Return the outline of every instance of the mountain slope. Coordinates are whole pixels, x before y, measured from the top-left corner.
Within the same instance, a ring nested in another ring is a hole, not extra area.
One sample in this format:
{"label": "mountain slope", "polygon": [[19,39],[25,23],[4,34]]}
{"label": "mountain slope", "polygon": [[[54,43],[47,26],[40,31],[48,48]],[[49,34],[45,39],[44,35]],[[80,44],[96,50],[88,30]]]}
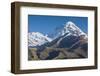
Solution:
{"label": "mountain slope", "polygon": [[[53,59],[60,59],[58,58],[64,59],[68,58],[68,59],[72,58],[70,59],[75,58],[86,58],[88,53],[87,51],[88,49],[87,50],[88,46],[87,39],[83,37],[79,36],[80,37],[74,36],[69,36],[65,37],[62,37],[64,38],[60,37],[56,40],[53,41],[49,43],[47,43],[43,45],[39,48],[37,50],[38,55],[40,59],[44,60]],[[62,39],[61,40],[61,41],[58,40]]]}

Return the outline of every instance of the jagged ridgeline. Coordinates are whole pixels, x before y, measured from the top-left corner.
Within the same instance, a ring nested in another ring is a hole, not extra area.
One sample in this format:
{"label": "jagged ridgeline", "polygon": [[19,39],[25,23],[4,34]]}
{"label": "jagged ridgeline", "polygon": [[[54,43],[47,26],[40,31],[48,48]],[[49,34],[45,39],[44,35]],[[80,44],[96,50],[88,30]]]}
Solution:
{"label": "jagged ridgeline", "polygon": [[28,34],[28,59],[31,60],[47,60],[62,59],[72,59],[83,58],[87,58],[88,56],[88,38],[87,34],[83,32],[80,28],[76,26],[73,22],[70,21],[66,23],[65,26],[58,29],[56,30],[58,31],[54,31],[56,32],[51,35],[53,36],[49,35],[43,35],[42,33],[36,32],[32,32]]}

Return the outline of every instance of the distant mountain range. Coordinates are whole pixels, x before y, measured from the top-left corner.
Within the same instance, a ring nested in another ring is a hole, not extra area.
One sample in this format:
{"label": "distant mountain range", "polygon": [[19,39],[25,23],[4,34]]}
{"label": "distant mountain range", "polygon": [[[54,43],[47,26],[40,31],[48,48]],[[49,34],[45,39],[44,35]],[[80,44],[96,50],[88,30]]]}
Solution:
{"label": "distant mountain range", "polygon": [[52,37],[50,36],[49,38],[49,35],[43,35],[42,33],[38,32],[32,32],[28,33],[28,42],[29,46],[38,46],[43,44],[47,42],[50,42],[55,39],[66,34],[67,34],[67,36],[71,35],[76,36],[84,35],[86,37],[88,36],[72,22],[70,21],[68,22],[67,22],[65,26],[61,28],[57,28],[56,27],[55,32],[52,33]]}
{"label": "distant mountain range", "polygon": [[70,21],[66,23],[64,27],[58,28],[56,29],[54,33],[51,34],[53,35],[44,35],[38,32],[32,32],[28,34],[29,38],[28,36],[29,50],[30,50],[29,53],[29,60],[32,60],[32,58],[38,60],[42,60],[55,59],[59,59],[74,58],[85,58],[87,57],[88,39],[87,34],[85,33],[72,22]]}
{"label": "distant mountain range", "polygon": [[43,33],[35,32],[30,32],[32,33],[28,33],[28,46],[39,46],[47,42],[49,42],[53,40],[47,36],[42,34]]}

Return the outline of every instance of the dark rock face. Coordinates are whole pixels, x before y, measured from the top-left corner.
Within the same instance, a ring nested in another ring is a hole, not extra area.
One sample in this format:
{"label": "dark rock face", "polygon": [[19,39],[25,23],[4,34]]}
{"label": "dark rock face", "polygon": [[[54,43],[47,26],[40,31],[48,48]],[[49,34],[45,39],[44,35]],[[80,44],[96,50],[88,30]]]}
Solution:
{"label": "dark rock face", "polygon": [[69,37],[65,37],[60,43],[58,47],[61,48],[68,48],[72,46],[74,43],[75,45],[75,42],[79,41],[79,37],[73,36],[67,36]]}
{"label": "dark rock face", "polygon": [[57,51],[54,50],[48,54],[50,55],[45,59],[47,60],[52,59],[58,56],[60,52],[61,51]]}

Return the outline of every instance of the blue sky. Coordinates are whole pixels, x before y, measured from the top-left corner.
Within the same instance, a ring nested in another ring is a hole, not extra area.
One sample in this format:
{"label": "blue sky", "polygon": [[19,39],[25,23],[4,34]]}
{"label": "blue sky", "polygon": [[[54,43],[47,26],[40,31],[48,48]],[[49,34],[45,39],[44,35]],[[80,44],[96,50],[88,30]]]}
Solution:
{"label": "blue sky", "polygon": [[44,34],[48,34],[54,31],[55,29],[55,28],[63,26],[61,27],[63,27],[66,22],[71,21],[75,23],[80,29],[86,33],[87,33],[88,29],[88,18],[86,17],[80,17],[66,16],[53,16],[39,15],[28,15],[28,32],[40,32]]}

